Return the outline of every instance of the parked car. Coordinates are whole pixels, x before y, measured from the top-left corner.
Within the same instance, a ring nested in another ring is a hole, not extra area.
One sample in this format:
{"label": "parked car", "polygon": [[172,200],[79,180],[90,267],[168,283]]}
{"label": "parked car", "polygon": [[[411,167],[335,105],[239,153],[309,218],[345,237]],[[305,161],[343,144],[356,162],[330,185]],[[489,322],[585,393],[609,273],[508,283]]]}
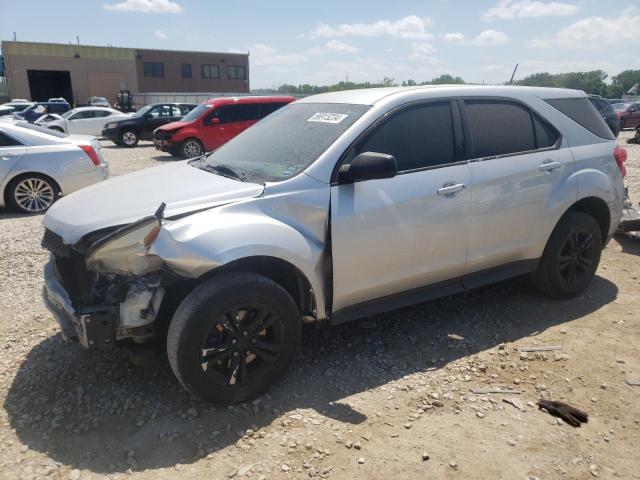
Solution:
{"label": "parked car", "polygon": [[173,103],[160,103],[147,105],[135,113],[122,120],[107,123],[102,132],[102,136],[112,141],[118,145],[126,147],[134,147],[138,144],[139,140],[151,140],[153,137],[153,131],[158,127],[178,120],[195,108],[197,104]]}
{"label": "parked car", "polygon": [[15,108],[11,106],[0,105],[0,117],[5,116],[12,116],[15,112]]}
{"label": "parked car", "polygon": [[35,103],[36,102],[31,102],[25,99],[12,99],[11,101],[6,103],[2,104],[2,106],[7,107],[13,107],[16,113],[22,112],[24,110]]}
{"label": "parked car", "polygon": [[607,125],[608,125],[615,137],[617,137],[619,133],[620,129],[620,122],[612,105],[605,99],[599,96],[595,95],[588,95],[588,98],[601,115]]}
{"label": "parked car", "polygon": [[111,107],[111,106],[108,100],[104,97],[101,97],[93,96],[88,99],[88,105],[91,106]]}
{"label": "parked car", "polygon": [[239,97],[215,98],[204,101],[181,119],[158,128],[154,132],[154,142],[157,149],[187,158],[197,157],[206,152],[213,151],[258,121],[276,110],[289,103],[295,101],[294,97],[283,96],[273,97]]}
{"label": "parked car", "polygon": [[28,121],[32,123],[45,114],[61,114],[70,110],[71,108],[69,104],[66,102],[37,102],[15,115],[17,119]]}
{"label": "parked car", "polygon": [[107,163],[102,156],[99,142],[94,138],[68,136],[24,121],[14,123],[0,123],[0,208],[7,202],[18,211],[24,213],[41,213],[47,210],[59,197],[108,178],[109,172]]}
{"label": "parked car", "polygon": [[627,104],[624,109],[616,110],[616,114],[619,120],[621,129],[628,128],[634,128],[640,124],[640,103],[636,102]]}
{"label": "parked car", "polygon": [[221,403],[242,402],[256,395],[280,378],[294,359],[300,340],[302,322],[336,324],[528,273],[539,290],[562,299],[579,294],[589,285],[597,268],[603,246],[611,238],[621,217],[626,154],[582,91],[560,89],[500,86],[442,86],[438,87],[372,89],[335,92],[303,98],[270,115],[207,156],[123,175],[83,190],[55,204],[45,216],[43,246],[52,253],[45,270],[45,300],[67,338],[77,338],[85,348],[121,343],[142,344],[166,340],[169,362],[178,380],[195,396]]}
{"label": "parked car", "polygon": [[81,107],[71,110],[61,115],[48,115],[44,118],[37,120],[35,123],[51,129],[70,134],[92,135],[98,137],[102,135],[102,131],[107,123],[117,120],[129,118],[130,116],[112,108],[100,107]]}

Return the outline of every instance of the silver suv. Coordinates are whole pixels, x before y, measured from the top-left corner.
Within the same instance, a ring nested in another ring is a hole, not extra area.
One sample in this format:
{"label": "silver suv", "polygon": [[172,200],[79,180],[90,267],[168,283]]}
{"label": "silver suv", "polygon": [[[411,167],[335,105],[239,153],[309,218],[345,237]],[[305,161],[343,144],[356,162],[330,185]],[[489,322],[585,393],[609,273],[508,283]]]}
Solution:
{"label": "silver suv", "polygon": [[294,359],[300,342],[302,322],[340,323],[527,273],[539,290],[554,297],[569,297],[584,291],[595,274],[603,246],[614,232],[622,211],[625,151],[617,146],[610,130],[582,91],[518,87],[443,86],[345,91],[308,97],[280,109],[208,156],[117,177],[59,200],[46,214],[43,246],[53,253],[45,271],[45,301],[60,323],[64,337],[77,339],[85,348],[123,343],[165,346],[174,373],[187,390],[200,397],[223,404],[251,399],[281,377]]}

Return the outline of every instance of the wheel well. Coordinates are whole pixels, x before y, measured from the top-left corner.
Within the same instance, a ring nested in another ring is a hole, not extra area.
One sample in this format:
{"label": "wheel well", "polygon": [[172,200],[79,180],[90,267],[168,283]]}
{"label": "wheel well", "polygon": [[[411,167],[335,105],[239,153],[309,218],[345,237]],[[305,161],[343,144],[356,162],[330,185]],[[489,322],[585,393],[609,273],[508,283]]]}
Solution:
{"label": "wheel well", "polygon": [[265,276],[281,286],[290,294],[297,305],[303,318],[307,316],[316,316],[315,296],[309,282],[303,273],[293,265],[279,258],[266,256],[256,256],[241,259],[234,261],[217,268],[197,279],[180,280],[168,286],[156,322],[158,346],[162,349],[166,340],[166,335],[173,315],[180,304],[193,289],[204,281],[227,272],[250,272]]}
{"label": "wheel well", "polygon": [[3,195],[5,205],[11,205],[11,201],[9,197],[9,193],[14,184],[22,178],[32,175],[43,177],[52,182],[52,183],[57,190],[59,195],[61,193],[61,189],[58,183],[51,177],[45,174],[38,172],[24,172],[13,177],[6,185]]}
{"label": "wheel well", "polygon": [[611,219],[609,208],[605,201],[596,197],[587,197],[573,204],[568,211],[574,211],[587,214],[593,217],[599,225],[601,230],[603,242],[606,241],[609,232]]}
{"label": "wheel well", "polygon": [[228,272],[237,272],[241,271],[254,273],[265,276],[281,286],[288,292],[296,303],[302,315],[306,315],[315,316],[315,297],[309,282],[305,276],[298,268],[286,261],[275,257],[263,256],[257,256],[237,260],[218,268],[211,272],[211,275],[205,275],[206,278]]}

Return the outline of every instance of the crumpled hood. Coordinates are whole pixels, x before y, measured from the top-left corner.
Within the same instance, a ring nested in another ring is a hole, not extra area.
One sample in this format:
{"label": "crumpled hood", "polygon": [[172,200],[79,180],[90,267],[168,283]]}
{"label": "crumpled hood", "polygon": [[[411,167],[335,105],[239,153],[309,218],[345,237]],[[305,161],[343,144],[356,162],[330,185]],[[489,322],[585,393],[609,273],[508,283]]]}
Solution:
{"label": "crumpled hood", "polygon": [[185,127],[192,123],[192,122],[179,121],[175,121],[159,127],[155,130],[164,131],[166,131],[165,132],[174,130]]}
{"label": "crumpled hood", "polygon": [[185,160],[178,163],[151,168],[112,178],[85,188],[62,198],[49,209],[43,220],[44,226],[62,237],[65,244],[73,244],[92,231],[113,226],[127,224],[153,214],[162,202],[166,203],[165,217],[186,213],[259,196],[265,190],[262,185],[242,182],[192,167]]}

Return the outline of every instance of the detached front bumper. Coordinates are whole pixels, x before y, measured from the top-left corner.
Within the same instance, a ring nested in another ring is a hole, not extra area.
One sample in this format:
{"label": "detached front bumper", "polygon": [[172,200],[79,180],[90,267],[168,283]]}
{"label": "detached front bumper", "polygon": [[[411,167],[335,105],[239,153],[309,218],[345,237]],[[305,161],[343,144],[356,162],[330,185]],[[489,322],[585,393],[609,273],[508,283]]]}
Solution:
{"label": "detached front bumper", "polygon": [[45,305],[55,317],[62,331],[62,335],[65,340],[77,340],[84,348],[89,348],[114,344],[116,339],[116,326],[118,319],[118,308],[106,306],[95,306],[78,312],[74,308],[67,292],[56,276],[54,262],[51,257],[44,269],[44,276],[45,284],[43,288],[43,297]]}

